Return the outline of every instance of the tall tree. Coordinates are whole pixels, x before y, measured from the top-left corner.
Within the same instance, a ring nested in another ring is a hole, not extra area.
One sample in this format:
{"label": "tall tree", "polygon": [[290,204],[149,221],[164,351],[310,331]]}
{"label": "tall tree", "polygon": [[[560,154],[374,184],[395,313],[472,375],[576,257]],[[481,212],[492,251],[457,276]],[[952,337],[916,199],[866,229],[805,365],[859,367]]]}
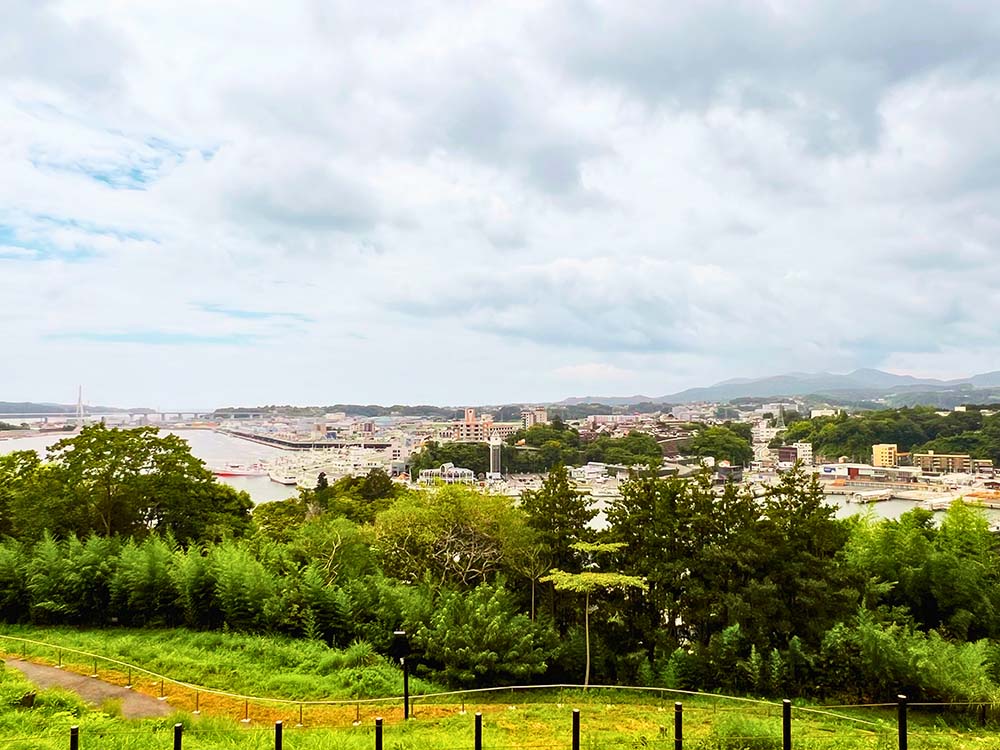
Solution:
{"label": "tall tree", "polygon": [[104,536],[144,534],[152,530],[172,533],[180,543],[196,539],[216,539],[227,533],[240,533],[248,527],[251,502],[247,494],[217,483],[202,461],[193,456],[187,443],[176,435],[159,436],[157,428],[116,429],[99,424],[85,427],[78,435],[60,441],[49,449],[49,460],[66,493],[84,510],[92,530]]}
{"label": "tall tree", "polygon": [[538,532],[538,541],[548,549],[552,567],[574,573],[580,569],[580,554],[572,545],[591,538],[592,534],[587,527],[597,513],[591,507],[587,496],[575,489],[571,482],[568,471],[564,465],[558,464],[551,469],[539,490],[522,492],[520,506],[527,515],[528,524]]}
{"label": "tall tree", "polygon": [[[645,591],[647,587],[642,578],[618,573],[589,570],[577,573],[570,573],[554,568],[549,574],[541,579],[544,582],[551,582],[557,590],[584,594],[584,617],[586,660],[584,687],[589,687],[591,657],[590,644],[590,602],[591,594],[601,591],[639,589]],[[621,543],[591,543],[581,542],[572,545],[577,551],[594,555],[613,552],[625,545]]]}

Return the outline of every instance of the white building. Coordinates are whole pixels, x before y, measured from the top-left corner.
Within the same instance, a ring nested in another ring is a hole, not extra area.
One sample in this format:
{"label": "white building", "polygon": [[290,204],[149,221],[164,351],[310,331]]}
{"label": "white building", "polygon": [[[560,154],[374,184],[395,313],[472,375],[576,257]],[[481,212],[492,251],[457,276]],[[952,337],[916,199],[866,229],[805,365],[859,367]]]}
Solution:
{"label": "white building", "polygon": [[455,467],[454,464],[449,462],[442,465],[437,469],[427,469],[421,470],[419,474],[418,483],[426,485],[431,485],[441,482],[448,484],[474,484],[475,480],[474,472],[470,469]]}
{"label": "white building", "polygon": [[813,447],[811,443],[803,442],[797,442],[792,444],[796,451],[797,460],[801,462],[805,466],[812,466],[814,461],[813,456]]}
{"label": "white building", "polygon": [[543,424],[548,424],[547,410],[544,406],[522,410],[521,415],[521,427],[526,430],[535,425]]}

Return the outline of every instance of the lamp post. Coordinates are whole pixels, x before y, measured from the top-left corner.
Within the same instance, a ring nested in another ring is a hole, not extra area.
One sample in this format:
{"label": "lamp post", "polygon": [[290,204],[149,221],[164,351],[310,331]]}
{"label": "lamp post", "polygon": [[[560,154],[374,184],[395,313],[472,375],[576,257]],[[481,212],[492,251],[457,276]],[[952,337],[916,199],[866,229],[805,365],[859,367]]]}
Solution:
{"label": "lamp post", "polygon": [[409,687],[409,678],[407,658],[410,654],[410,646],[407,634],[402,630],[398,630],[393,632],[393,638],[390,652],[393,657],[398,659],[403,671],[404,707],[404,720],[408,720],[410,716]]}

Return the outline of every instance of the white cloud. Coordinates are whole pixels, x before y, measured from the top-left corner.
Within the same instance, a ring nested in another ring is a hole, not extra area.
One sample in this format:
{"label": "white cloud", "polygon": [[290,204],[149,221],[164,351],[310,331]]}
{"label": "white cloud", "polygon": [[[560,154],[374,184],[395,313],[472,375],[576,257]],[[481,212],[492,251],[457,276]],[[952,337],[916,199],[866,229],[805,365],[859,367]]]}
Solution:
{"label": "white cloud", "polygon": [[[730,376],[885,365],[946,374],[989,368],[998,355],[1000,139],[992,126],[1000,112],[1000,12],[988,2],[958,10],[947,4],[721,4],[509,3],[458,6],[431,0],[362,9],[303,0],[286,3],[94,0],[15,1],[0,32],[0,350],[19,355],[0,370],[0,399],[64,399],[80,379],[97,401],[170,405],[242,402],[430,401],[444,403],[553,399],[599,388],[654,395]],[[222,315],[218,309],[292,313],[284,317]],[[73,361],[73,376],[52,363]]]}

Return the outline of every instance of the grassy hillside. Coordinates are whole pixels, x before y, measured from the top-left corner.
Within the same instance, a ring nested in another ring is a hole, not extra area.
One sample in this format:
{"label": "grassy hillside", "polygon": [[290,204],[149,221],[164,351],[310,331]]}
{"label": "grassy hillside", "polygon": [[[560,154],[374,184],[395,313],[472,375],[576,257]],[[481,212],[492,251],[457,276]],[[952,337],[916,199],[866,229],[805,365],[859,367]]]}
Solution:
{"label": "grassy hillside", "polygon": [[[15,707],[31,687],[16,670],[0,668],[0,746],[15,750],[67,748],[69,726],[79,724],[83,746],[114,750],[143,750],[170,746],[170,730],[176,721],[185,724],[185,748],[273,748],[273,720],[282,719],[286,727],[285,748],[308,750],[335,747],[351,750],[371,750],[374,745],[372,726],[375,715],[386,716],[386,747],[409,750],[472,747],[473,711],[484,713],[485,747],[528,749],[570,746],[571,709],[580,708],[583,748],[672,748],[673,701],[683,699],[686,746],[711,750],[778,750],[781,745],[780,708],[772,703],[728,700],[717,696],[646,693],[630,694],[620,690],[558,691],[466,695],[464,706],[460,698],[415,702],[415,719],[404,724],[397,704],[360,708],[361,724],[353,727],[355,708],[324,714],[307,707],[304,727],[298,729],[295,706],[253,705],[250,724],[237,722],[242,704],[202,702],[200,716],[191,715],[190,697],[169,689],[170,704],[184,710],[164,719],[129,722],[118,717],[114,704],[90,709],[70,694],[52,690],[40,693],[33,709]],[[368,660],[361,666],[349,664],[349,655],[308,642],[231,634],[204,634],[185,631],[76,631],[68,629],[16,629],[21,635],[63,647],[81,648],[164,672],[169,676],[208,685],[290,697],[349,695],[356,687],[347,674],[364,673],[371,684],[398,693],[395,668],[381,660]],[[887,749],[896,746],[893,708],[839,708],[824,712],[797,703],[792,714],[795,748]],[[911,714],[911,748],[961,749],[984,746],[996,732],[977,728],[974,714]],[[34,661],[59,659],[54,648],[31,647],[26,651]],[[89,672],[93,663],[77,658],[77,670]],[[434,686],[416,681],[413,692],[432,690]],[[101,668],[101,677],[114,679],[115,671]],[[64,652],[62,659],[73,669],[74,661]]]}

